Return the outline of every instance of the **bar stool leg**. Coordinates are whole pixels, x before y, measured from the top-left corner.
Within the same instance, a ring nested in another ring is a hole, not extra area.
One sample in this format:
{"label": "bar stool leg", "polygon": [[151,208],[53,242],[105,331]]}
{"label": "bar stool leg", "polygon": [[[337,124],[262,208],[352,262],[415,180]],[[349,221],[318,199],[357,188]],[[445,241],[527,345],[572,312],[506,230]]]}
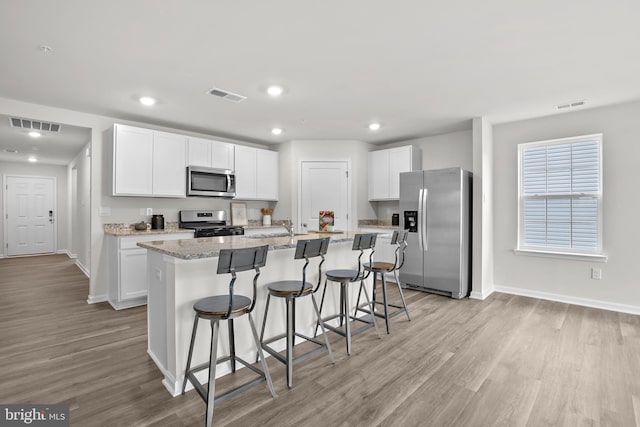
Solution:
{"label": "bar stool leg", "polygon": [[[270,298],[271,294],[269,293],[268,292],[265,310],[262,324],[261,328],[260,341],[262,343],[264,339],[265,327],[267,319],[268,311],[270,302]],[[259,356],[257,353],[255,362],[256,364],[259,360]]]}
{"label": "bar stool leg", "polygon": [[182,394],[184,395],[188,379],[188,375],[191,365],[192,357],[197,329],[199,319],[196,313],[194,317],[194,324],[192,329],[192,333],[187,361],[187,365],[185,371],[182,390]]}
{"label": "bar stool leg", "polygon": [[[342,320],[345,312],[348,317],[349,315],[349,297],[348,293],[347,284],[341,281],[341,298],[342,302],[341,307],[341,326],[342,324]],[[350,319],[347,317],[345,320],[345,331],[347,355],[351,355],[351,334]]]}
{"label": "bar stool leg", "polygon": [[[386,329],[387,334],[389,334],[390,333],[389,328],[389,312],[387,296],[387,291],[385,275],[382,271],[380,274],[381,275],[382,283],[383,300],[384,308],[384,314]],[[375,287],[375,281],[374,282],[374,289]],[[374,280],[375,280],[375,276],[374,275]]]}
{"label": "bar stool leg", "polygon": [[209,380],[208,384],[206,417],[205,422],[206,426],[209,427],[213,425],[213,416],[215,397],[215,384],[217,360],[217,346],[219,327],[219,320],[215,319],[211,319],[211,342],[209,368]]}
{"label": "bar stool leg", "polygon": [[230,356],[231,372],[235,374],[236,368],[236,362],[235,341],[234,326],[233,319],[229,319],[227,323],[228,323],[229,342],[230,350]]}
{"label": "bar stool leg", "polygon": [[411,321],[408,309],[402,289],[401,284],[398,278],[397,270],[398,269],[394,270],[394,275],[398,288],[402,302],[408,321]]}
{"label": "bar stool leg", "polygon": [[327,285],[327,279],[325,279],[324,286],[322,294],[318,317],[314,331],[314,339],[317,335],[317,331],[318,327],[322,322],[320,315],[321,312],[323,307]]}
{"label": "bar stool leg", "polygon": [[293,369],[293,349],[294,331],[293,327],[294,307],[294,302],[292,297],[288,296],[286,298],[286,314],[287,318],[286,345],[286,365],[287,385],[290,389],[292,387]]}
{"label": "bar stool leg", "polygon": [[252,333],[256,346],[261,363],[262,369],[263,370],[268,387],[273,397],[277,397],[273,385],[263,353],[261,343],[259,340],[255,326],[252,318],[251,313],[248,313],[249,322],[251,327]]}
{"label": "bar stool leg", "polygon": [[[361,281],[361,287],[363,288],[363,292],[365,296],[366,300],[369,305],[371,309],[371,313],[374,313],[374,309],[375,309],[373,301],[369,298],[368,293],[365,286],[363,281]],[[379,338],[381,338],[379,332],[379,331],[376,320],[376,316],[372,314],[371,318],[374,325],[375,330],[378,337]]]}
{"label": "bar stool leg", "polygon": [[[335,364],[335,362],[331,347],[329,341],[326,331],[322,322],[320,322],[320,326],[322,333],[324,337],[325,343],[327,347],[330,359],[332,364]],[[312,294],[311,296],[315,311],[316,311],[317,318],[320,319],[320,311],[316,302],[314,295]]]}

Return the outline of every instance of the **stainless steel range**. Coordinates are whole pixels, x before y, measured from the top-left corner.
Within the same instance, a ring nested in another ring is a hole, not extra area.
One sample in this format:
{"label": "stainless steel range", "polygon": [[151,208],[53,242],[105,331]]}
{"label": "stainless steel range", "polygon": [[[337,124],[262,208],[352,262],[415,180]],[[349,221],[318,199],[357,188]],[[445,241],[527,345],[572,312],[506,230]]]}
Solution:
{"label": "stainless steel range", "polygon": [[244,227],[238,226],[227,225],[227,213],[223,210],[184,210],[179,212],[179,228],[190,229],[195,230],[194,237],[210,237],[215,236],[244,235]]}

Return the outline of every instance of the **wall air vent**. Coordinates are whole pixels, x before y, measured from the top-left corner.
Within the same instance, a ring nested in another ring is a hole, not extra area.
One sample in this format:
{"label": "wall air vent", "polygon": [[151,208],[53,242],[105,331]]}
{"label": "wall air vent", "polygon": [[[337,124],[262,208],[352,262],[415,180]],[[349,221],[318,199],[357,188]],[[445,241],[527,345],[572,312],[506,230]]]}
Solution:
{"label": "wall air vent", "polygon": [[579,100],[581,101],[576,101],[568,103],[557,105],[556,104],[556,109],[559,110],[574,108],[584,106],[586,102],[586,100]]}
{"label": "wall air vent", "polygon": [[59,133],[61,129],[61,125],[53,123],[38,121],[36,120],[24,119],[12,117],[9,120],[12,127],[17,128],[28,130],[32,130],[52,132]]}
{"label": "wall air vent", "polygon": [[247,97],[217,88],[212,89],[207,92],[211,95],[215,96],[231,101],[238,103],[243,101],[248,98]]}

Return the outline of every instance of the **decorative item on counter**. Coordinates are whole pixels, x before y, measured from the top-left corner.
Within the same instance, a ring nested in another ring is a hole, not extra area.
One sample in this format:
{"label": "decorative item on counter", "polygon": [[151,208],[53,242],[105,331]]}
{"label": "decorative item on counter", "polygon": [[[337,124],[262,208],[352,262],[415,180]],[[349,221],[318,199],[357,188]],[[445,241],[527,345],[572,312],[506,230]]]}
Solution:
{"label": "decorative item on counter", "polygon": [[138,231],[143,231],[147,230],[147,224],[143,221],[139,222],[141,223],[137,223],[133,225],[133,228]]}
{"label": "decorative item on counter", "polygon": [[333,231],[334,223],[334,211],[319,211],[319,231]]}
{"label": "decorative item on counter", "polygon": [[231,221],[232,225],[244,226],[248,225],[247,212],[247,208],[246,203],[240,202],[230,202],[231,214]]}
{"label": "decorative item on counter", "polygon": [[164,218],[162,214],[154,214],[153,216],[152,214],[151,225],[151,229],[163,230],[165,228],[164,225]]}
{"label": "decorative item on counter", "polygon": [[273,209],[269,208],[261,208],[261,212],[263,215],[263,226],[270,226],[271,224],[271,215],[273,211]]}
{"label": "decorative item on counter", "polygon": [[393,215],[392,213],[392,226],[398,226],[399,224],[399,215],[398,213],[394,213]]}

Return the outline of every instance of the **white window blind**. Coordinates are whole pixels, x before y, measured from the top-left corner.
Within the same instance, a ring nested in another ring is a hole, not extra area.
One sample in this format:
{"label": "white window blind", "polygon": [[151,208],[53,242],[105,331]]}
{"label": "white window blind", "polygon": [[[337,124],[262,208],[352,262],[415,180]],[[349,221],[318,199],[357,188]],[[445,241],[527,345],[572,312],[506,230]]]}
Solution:
{"label": "white window blind", "polygon": [[519,249],[539,250],[552,252],[600,254],[602,249],[601,238],[601,211],[602,189],[601,166],[602,134],[523,144],[519,144],[519,236],[518,243]]}

